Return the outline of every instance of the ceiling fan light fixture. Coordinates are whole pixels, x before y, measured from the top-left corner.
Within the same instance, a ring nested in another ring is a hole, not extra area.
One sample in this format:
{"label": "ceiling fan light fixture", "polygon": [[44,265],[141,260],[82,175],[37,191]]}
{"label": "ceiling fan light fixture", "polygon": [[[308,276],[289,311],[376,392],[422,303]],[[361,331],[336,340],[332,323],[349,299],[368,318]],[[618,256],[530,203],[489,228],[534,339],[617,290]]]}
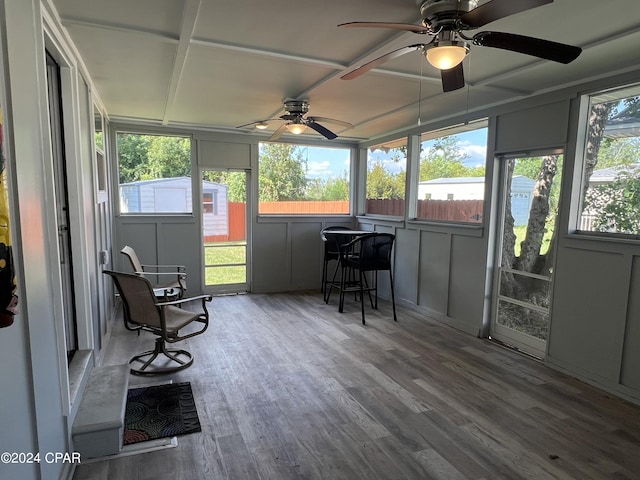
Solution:
{"label": "ceiling fan light fixture", "polygon": [[265,122],[258,122],[257,124],[256,122],[255,128],[262,130],[266,129],[268,128],[268,124]]}
{"label": "ceiling fan light fixture", "polygon": [[448,70],[455,67],[461,63],[469,52],[469,47],[466,42],[458,41],[441,41],[426,50],[425,55],[429,63],[436,68],[442,70]]}
{"label": "ceiling fan light fixture", "polygon": [[286,125],[287,130],[291,133],[297,135],[298,135],[304,132],[306,128],[306,125],[299,123],[290,123]]}

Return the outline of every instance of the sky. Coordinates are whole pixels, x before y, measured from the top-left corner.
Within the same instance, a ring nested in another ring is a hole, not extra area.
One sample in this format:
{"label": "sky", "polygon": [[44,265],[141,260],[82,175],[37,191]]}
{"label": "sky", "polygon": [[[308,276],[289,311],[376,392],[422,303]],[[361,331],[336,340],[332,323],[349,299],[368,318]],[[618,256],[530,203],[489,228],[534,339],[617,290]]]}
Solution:
{"label": "sky", "polygon": [[[349,173],[350,150],[346,148],[333,148],[306,146],[301,149],[307,160],[307,178],[317,178],[324,179],[342,177],[345,171]],[[486,152],[487,146],[486,129],[481,129],[463,133],[457,135],[461,142],[461,148],[469,156],[464,161],[465,165],[472,167],[486,164]],[[379,150],[372,153],[372,157],[383,162],[387,170],[393,173],[406,169],[403,162],[393,162],[393,152],[386,153]],[[423,142],[423,149],[427,148],[432,145],[433,141]]]}

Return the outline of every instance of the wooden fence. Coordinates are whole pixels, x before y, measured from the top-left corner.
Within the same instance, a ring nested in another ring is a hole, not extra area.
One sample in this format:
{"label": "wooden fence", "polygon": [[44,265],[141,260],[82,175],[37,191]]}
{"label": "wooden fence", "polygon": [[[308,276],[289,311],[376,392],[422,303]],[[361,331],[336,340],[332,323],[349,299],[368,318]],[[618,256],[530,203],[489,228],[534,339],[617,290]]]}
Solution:
{"label": "wooden fence", "polygon": [[481,223],[482,221],[484,200],[419,200],[417,207],[417,219],[442,220]]}
{"label": "wooden fence", "polygon": [[[419,219],[456,221],[480,223],[482,220],[483,204],[483,200],[418,200],[416,216]],[[405,200],[399,199],[368,199],[366,206],[366,213],[371,214],[387,215],[404,217],[405,204]]]}
{"label": "wooden fence", "polygon": [[349,214],[349,201],[280,201],[276,202],[259,202],[259,213],[262,214]]}
{"label": "wooden fence", "polygon": [[[417,207],[417,218],[422,219],[473,222],[480,223],[482,220],[483,200],[419,200]],[[258,211],[262,214],[349,214],[349,201],[284,201],[282,202],[260,202]],[[212,235],[204,236],[204,243],[213,242],[246,241],[246,210],[245,203],[239,202],[229,202],[228,221],[228,235]],[[400,199],[390,199],[386,200],[374,199],[368,199],[366,209],[367,214],[374,214],[404,217],[405,201]]]}

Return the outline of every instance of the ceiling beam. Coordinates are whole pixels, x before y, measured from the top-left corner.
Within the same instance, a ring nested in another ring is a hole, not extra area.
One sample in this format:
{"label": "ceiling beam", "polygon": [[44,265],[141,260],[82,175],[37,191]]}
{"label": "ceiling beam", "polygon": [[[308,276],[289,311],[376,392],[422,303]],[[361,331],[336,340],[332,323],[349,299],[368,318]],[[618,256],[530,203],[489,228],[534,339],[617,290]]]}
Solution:
{"label": "ceiling beam", "polygon": [[179,41],[176,52],[173,65],[172,72],[166,99],[162,124],[167,125],[169,121],[171,111],[175,100],[176,94],[185,66],[191,39],[194,31],[201,3],[201,0],[187,0],[184,7],[183,16],[181,24]]}

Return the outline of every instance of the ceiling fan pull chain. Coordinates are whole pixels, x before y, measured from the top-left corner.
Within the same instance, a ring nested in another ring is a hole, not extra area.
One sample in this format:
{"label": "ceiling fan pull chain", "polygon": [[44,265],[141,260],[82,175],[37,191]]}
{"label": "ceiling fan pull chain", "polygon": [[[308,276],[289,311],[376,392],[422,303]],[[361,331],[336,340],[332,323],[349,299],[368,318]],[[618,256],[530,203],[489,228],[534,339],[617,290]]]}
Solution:
{"label": "ceiling fan pull chain", "polygon": [[421,127],[421,112],[422,94],[422,90],[423,72],[424,62],[421,57],[420,62],[420,66],[421,66],[420,70],[419,89],[418,110],[418,118],[417,125]]}

